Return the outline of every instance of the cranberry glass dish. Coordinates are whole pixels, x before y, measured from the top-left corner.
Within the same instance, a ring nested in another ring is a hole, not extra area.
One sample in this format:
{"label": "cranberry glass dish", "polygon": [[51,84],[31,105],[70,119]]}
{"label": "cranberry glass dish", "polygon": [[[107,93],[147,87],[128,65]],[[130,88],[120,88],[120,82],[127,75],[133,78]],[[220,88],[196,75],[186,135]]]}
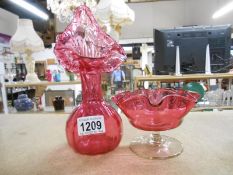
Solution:
{"label": "cranberry glass dish", "polygon": [[[163,131],[172,129],[178,127],[181,123],[184,116],[193,108],[200,96],[199,94],[194,92],[182,90],[168,89],[163,88],[155,90],[149,90],[145,89],[139,90],[132,92],[127,91],[116,95],[112,99],[117,105],[124,113],[129,120],[130,123],[135,127],[142,130],[149,131]],[[175,156],[180,154],[183,149],[181,143],[177,140],[173,138],[165,136],[155,133],[148,136],[143,136],[139,137],[132,141],[130,147],[133,152],[142,157],[151,159],[158,158],[162,159]]]}

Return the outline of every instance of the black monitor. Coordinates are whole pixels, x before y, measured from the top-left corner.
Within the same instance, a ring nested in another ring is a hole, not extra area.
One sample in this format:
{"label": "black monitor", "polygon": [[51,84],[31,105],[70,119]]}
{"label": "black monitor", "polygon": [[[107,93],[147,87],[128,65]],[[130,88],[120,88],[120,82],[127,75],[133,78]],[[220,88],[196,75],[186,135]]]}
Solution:
{"label": "black monitor", "polygon": [[157,74],[174,74],[175,70],[176,54],[176,46],[179,46],[180,54],[180,66],[182,74],[199,73],[204,73],[205,71],[206,48],[209,43],[210,50],[211,73],[226,72],[229,70],[230,53],[231,41],[231,25],[220,25],[218,26],[202,26],[182,27],[173,29],[169,29],[161,30],[154,29],[154,46],[155,50],[154,73]]}

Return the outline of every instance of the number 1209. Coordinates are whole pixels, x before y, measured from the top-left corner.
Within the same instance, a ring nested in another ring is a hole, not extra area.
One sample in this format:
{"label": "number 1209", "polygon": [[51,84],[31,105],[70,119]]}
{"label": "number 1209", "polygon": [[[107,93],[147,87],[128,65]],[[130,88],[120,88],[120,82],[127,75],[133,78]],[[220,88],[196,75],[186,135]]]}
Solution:
{"label": "number 1209", "polygon": [[96,130],[96,129],[100,130],[102,127],[102,125],[100,121],[90,121],[92,122],[81,123],[81,125],[80,125],[82,128],[83,132],[87,131]]}
{"label": "number 1209", "polygon": [[92,116],[82,117],[77,119],[78,127],[78,134],[79,136],[95,134],[102,133],[106,132],[105,131],[104,117],[100,115],[101,116]]}

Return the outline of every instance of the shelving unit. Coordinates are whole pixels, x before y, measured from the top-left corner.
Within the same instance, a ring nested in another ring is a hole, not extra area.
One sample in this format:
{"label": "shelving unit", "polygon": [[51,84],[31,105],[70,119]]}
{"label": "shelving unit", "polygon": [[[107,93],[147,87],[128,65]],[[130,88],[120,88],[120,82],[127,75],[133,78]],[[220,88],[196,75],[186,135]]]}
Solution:
{"label": "shelving unit", "polygon": [[[68,85],[77,84],[81,84],[81,80],[77,80],[75,81],[58,82],[50,82],[46,81],[36,82],[22,82],[6,83],[4,84],[4,88],[21,88],[26,87],[31,88],[35,88],[36,92],[36,97],[41,97],[44,93],[45,89],[49,86],[51,86],[58,85],[56,86],[63,85]],[[5,103],[7,104],[7,98]],[[4,113],[8,113],[8,109],[7,112]]]}
{"label": "shelving unit", "polygon": [[75,84],[79,84],[82,82],[79,80],[75,80],[77,81],[72,81],[56,82],[50,82],[46,81],[36,82],[21,82],[9,83],[5,83],[5,87],[8,88],[21,87],[25,87],[40,86],[58,85],[66,85]]}
{"label": "shelving unit", "polygon": [[4,63],[0,62],[0,92],[1,90],[0,94],[2,101],[4,113],[6,114],[8,113],[7,102],[6,92],[5,85],[4,76],[5,74]]}
{"label": "shelving unit", "polygon": [[138,82],[143,81],[141,82],[150,81],[163,82],[171,83],[172,82],[180,82],[190,80],[202,80],[219,79],[227,79],[232,80],[233,76],[233,73],[218,73],[214,74],[187,74],[179,76],[171,75],[160,75],[142,76],[136,76],[134,80],[134,86],[136,89]]}
{"label": "shelving unit", "polygon": [[[134,80],[134,89],[137,89],[137,86],[139,82],[143,82],[147,81],[152,82],[156,82],[159,87],[161,87],[161,83],[168,83],[183,82],[195,80],[206,80],[209,88],[210,86],[210,80],[213,79],[219,79],[217,80],[228,79],[229,81],[229,88],[231,88],[232,81],[233,77],[233,73],[216,73],[214,74],[187,74],[179,76],[171,75],[160,75],[142,76],[136,76]],[[233,106],[208,106],[204,107],[197,107],[192,110],[194,111],[198,111],[214,109],[222,110],[229,109],[233,109]]]}

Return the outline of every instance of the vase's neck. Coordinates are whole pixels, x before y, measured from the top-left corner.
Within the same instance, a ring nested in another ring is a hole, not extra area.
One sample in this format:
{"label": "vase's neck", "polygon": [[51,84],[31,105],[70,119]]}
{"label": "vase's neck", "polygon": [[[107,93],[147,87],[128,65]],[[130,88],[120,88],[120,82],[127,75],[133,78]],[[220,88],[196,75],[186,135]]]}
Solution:
{"label": "vase's neck", "polygon": [[83,102],[94,101],[100,101],[104,98],[102,96],[101,81],[101,77],[100,73],[92,74],[85,73],[80,73],[80,75],[82,83],[82,100]]}

